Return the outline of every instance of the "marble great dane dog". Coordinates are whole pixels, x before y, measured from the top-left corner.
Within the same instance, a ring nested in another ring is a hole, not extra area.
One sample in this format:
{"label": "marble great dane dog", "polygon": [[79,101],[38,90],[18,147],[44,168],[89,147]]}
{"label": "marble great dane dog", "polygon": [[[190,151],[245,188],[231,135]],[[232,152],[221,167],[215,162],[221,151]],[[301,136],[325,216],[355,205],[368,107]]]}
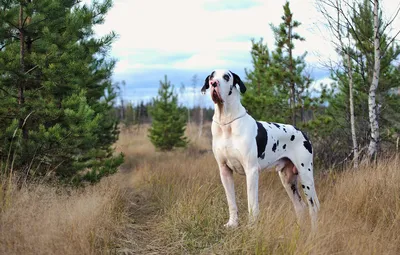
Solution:
{"label": "marble great dane dog", "polygon": [[298,219],[302,218],[305,205],[299,193],[297,177],[301,178],[300,183],[308,204],[312,227],[316,224],[319,203],[314,184],[313,171],[313,153],[311,143],[305,134],[292,125],[259,121],[254,120],[246,111],[240,101],[240,93],[245,93],[246,88],[239,76],[228,70],[215,70],[205,79],[205,83],[201,90],[204,95],[209,88],[211,97],[215,105],[215,110],[212,125],[212,149],[219,168],[221,180],[225,190],[229,208],[229,220],[224,226],[235,228],[238,224],[238,212],[235,197],[233,171],[246,175],[249,218],[250,222],[254,221],[259,213],[258,196],[258,190],[259,172],[264,169],[275,167],[288,194],[294,206]]}

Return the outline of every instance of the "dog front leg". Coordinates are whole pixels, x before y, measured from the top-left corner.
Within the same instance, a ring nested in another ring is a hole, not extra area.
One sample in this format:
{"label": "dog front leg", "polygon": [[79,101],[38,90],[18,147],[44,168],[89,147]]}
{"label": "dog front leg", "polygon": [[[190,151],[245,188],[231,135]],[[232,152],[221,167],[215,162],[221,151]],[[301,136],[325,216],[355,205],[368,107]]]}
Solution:
{"label": "dog front leg", "polygon": [[233,175],[233,173],[231,169],[225,164],[221,165],[220,166],[220,175],[223,186],[225,190],[226,195],[229,209],[229,220],[225,225],[225,227],[235,227],[238,225],[237,204],[236,206],[235,193]]}
{"label": "dog front leg", "polygon": [[258,168],[253,168],[246,172],[247,191],[248,201],[249,221],[250,224],[254,223],[257,217],[259,212],[258,195],[258,185],[259,175]]}

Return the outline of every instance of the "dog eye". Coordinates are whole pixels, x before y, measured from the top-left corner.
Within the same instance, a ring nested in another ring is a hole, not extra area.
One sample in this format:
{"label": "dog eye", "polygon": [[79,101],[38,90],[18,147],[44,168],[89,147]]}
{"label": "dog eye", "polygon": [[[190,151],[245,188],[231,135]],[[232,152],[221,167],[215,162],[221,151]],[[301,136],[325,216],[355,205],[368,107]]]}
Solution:
{"label": "dog eye", "polygon": [[229,76],[226,74],[224,74],[223,77],[224,80],[228,82],[229,80]]}

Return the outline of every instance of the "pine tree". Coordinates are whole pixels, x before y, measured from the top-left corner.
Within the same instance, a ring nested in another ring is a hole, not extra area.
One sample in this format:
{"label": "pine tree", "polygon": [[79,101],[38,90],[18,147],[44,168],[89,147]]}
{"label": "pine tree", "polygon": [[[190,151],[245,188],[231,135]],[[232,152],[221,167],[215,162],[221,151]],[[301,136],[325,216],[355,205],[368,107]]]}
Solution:
{"label": "pine tree", "polygon": [[278,83],[276,83],[272,74],[272,70],[276,68],[271,57],[271,55],[266,44],[264,44],[262,38],[257,42],[252,39],[252,48],[251,53],[253,68],[253,70],[245,70],[246,74],[246,84],[247,90],[242,99],[242,103],[250,114],[256,119],[277,122],[285,122],[289,113],[288,100],[288,92],[286,88]]}
{"label": "pine tree", "polygon": [[[275,73],[276,78],[287,86],[290,92],[290,106],[292,113],[292,124],[296,125],[298,117],[297,109],[301,109],[304,113],[304,104],[302,95],[308,88],[311,82],[310,78],[302,74],[305,68],[305,60],[306,52],[303,56],[297,57],[293,56],[294,44],[295,40],[302,41],[306,40],[294,31],[298,27],[302,24],[301,23],[293,19],[293,14],[290,9],[289,2],[285,2],[287,3],[283,6],[284,14],[282,17],[282,22],[278,27],[271,25],[275,38],[277,48],[273,55],[274,61],[276,65],[279,65]],[[304,121],[304,118],[300,120]]]}
{"label": "pine tree", "polygon": [[110,77],[116,61],[107,58],[107,54],[115,37],[114,33],[98,38],[94,38],[93,26],[102,23],[107,12],[113,3],[109,0],[102,3],[94,2],[92,6],[82,5],[74,0],[51,0],[33,1],[1,0],[0,29],[0,160],[7,161],[9,150],[13,156],[14,167],[26,176],[42,176],[51,173],[67,182],[97,181],[102,177],[115,172],[123,159],[122,155],[114,156],[112,145],[118,137],[117,119],[113,113],[116,94]]}
{"label": "pine tree", "polygon": [[[253,65],[253,70],[250,71],[246,70],[246,76],[248,90],[243,97],[243,103],[246,108],[255,118],[278,122],[292,122],[295,126],[298,119],[301,120],[300,126],[304,124],[311,117],[307,117],[313,107],[317,106],[321,103],[319,99],[311,98],[311,92],[309,89],[312,79],[304,73],[306,66],[305,59],[306,53],[299,57],[293,57],[294,40],[306,40],[293,31],[301,24],[293,19],[293,14],[290,10],[289,3],[288,2],[283,6],[284,14],[282,17],[282,22],[278,27],[270,25],[275,35],[276,47],[274,51],[270,52],[267,45],[263,44],[262,38],[259,42],[252,41],[252,48],[251,53]],[[287,116],[291,116],[290,120]]]}
{"label": "pine tree", "polygon": [[185,112],[178,107],[178,97],[173,91],[173,87],[165,75],[164,81],[160,81],[160,86],[157,97],[153,99],[153,105],[149,111],[152,118],[152,124],[148,136],[155,147],[163,151],[168,151],[178,147],[185,147],[187,144],[187,139],[184,135],[186,124]]}

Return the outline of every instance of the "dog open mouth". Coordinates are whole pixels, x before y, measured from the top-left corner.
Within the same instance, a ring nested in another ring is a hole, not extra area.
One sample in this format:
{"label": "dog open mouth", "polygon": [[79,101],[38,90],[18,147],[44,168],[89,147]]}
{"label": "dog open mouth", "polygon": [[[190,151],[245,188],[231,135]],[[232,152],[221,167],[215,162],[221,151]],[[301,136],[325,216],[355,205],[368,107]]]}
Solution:
{"label": "dog open mouth", "polygon": [[223,101],[219,92],[219,90],[218,86],[216,87],[212,87],[211,90],[211,95],[212,99],[215,104],[219,104],[223,103]]}

